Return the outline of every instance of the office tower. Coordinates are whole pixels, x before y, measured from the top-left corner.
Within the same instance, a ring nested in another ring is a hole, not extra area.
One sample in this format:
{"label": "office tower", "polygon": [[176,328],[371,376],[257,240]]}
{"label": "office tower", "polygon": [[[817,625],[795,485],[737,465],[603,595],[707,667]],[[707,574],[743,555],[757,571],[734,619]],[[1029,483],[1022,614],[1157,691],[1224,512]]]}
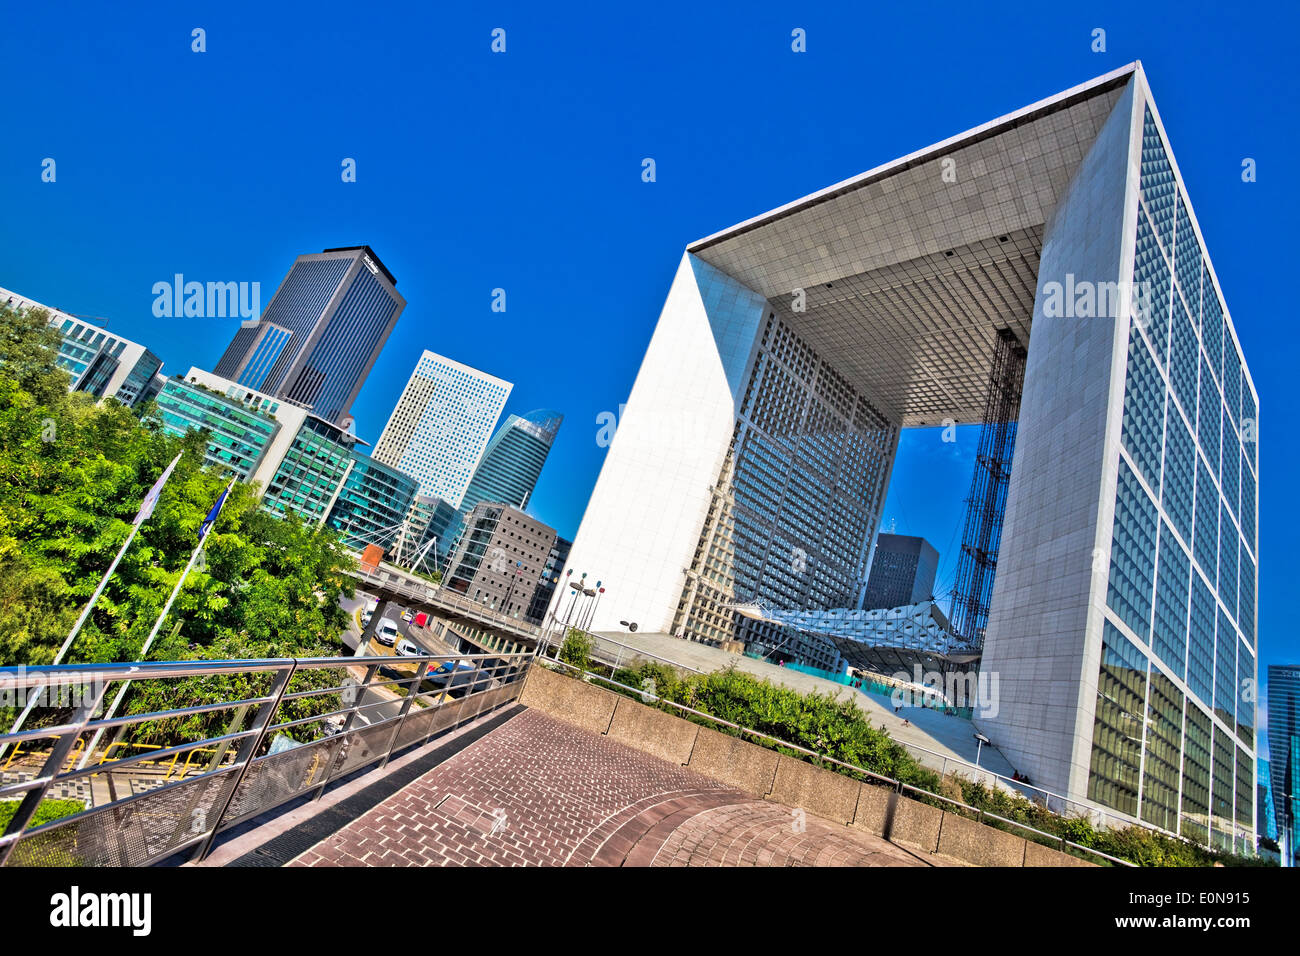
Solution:
{"label": "office tower", "polygon": [[567,560],[573,542],[557,536],[551,547],[534,591],[525,618],[535,624],[543,623],[548,607],[567,567]]}
{"label": "office tower", "polygon": [[302,406],[327,422],[342,423],[406,303],[395,287],[395,279],[368,245],[333,249],[298,257],[260,318],[244,322],[214,369],[216,375],[250,388]]}
{"label": "office tower", "polygon": [[[1245,696],[1256,675],[1257,393],[1141,65],[1131,65],[695,242],[686,247],[574,542],[570,563],[604,580],[608,592],[592,623],[597,632],[636,619],[643,629],[720,642],[734,634],[737,603],[784,609],[852,609],[861,593],[901,428],[967,423],[1008,429],[995,398],[1016,394],[1014,458],[996,463],[987,517],[1002,534],[979,667],[999,675],[999,707],[978,712],[974,721],[1016,768],[1055,794],[1222,848],[1254,845],[1254,714]],[[1001,361],[1021,349],[1023,363]]]}
{"label": "office tower", "polygon": [[460,504],[458,517],[447,533],[450,541],[454,541],[462,526],[465,518],[480,501],[507,503],[523,510],[528,504],[563,418],[560,413],[550,410],[537,410],[522,416],[510,414],[487,445]]}
{"label": "office tower", "polygon": [[1260,759],[1257,763],[1256,777],[1257,781],[1257,834],[1259,839],[1268,839],[1276,842],[1279,837],[1276,815],[1274,811],[1273,796],[1271,785],[1271,774],[1268,760]]}
{"label": "office tower", "polygon": [[70,374],[69,390],[86,392],[100,398],[113,398],[129,406],[141,405],[155,394],[154,382],[163,362],[147,348],[65,312],[45,306],[8,290],[0,289],[0,301],[16,310],[45,309],[49,314],[48,322],[62,337],[56,363]]}
{"label": "office tower", "polygon": [[464,531],[448,561],[448,569],[444,587],[461,593],[510,617],[521,618],[525,616],[556,539],[554,530],[513,507],[501,503],[481,502],[467,515]]}
{"label": "office tower", "polygon": [[487,445],[461,502],[461,513],[467,513],[480,501],[504,502],[521,509],[526,508],[563,419],[560,413],[548,410],[537,410],[522,416],[510,414]]}
{"label": "office tower", "polygon": [[373,459],[417,478],[421,495],[441,498],[458,509],[511,390],[512,384],[426,350],[418,361],[375,447]]}
{"label": "office tower", "polygon": [[[283,427],[277,415],[280,405],[276,400],[192,368],[187,376],[170,376],[156,398],[153,417],[168,433],[182,436],[192,430],[206,430],[205,464],[243,480],[252,480]],[[306,413],[295,406],[287,406],[289,414],[305,420]]]}
{"label": "office tower", "polygon": [[863,607],[869,609],[891,608],[918,604],[933,597],[933,588],[939,560],[938,552],[922,537],[881,533],[878,534],[869,574]]}
{"label": "office tower", "polygon": [[326,524],[342,533],[344,544],[356,551],[362,551],[367,545],[378,544],[392,552],[391,544],[411,508],[418,486],[414,478],[358,453],[354,449],[352,465],[326,518]]}
{"label": "office tower", "polygon": [[1269,665],[1268,671],[1267,698],[1270,784],[1279,845],[1285,866],[1300,866],[1300,665]]}

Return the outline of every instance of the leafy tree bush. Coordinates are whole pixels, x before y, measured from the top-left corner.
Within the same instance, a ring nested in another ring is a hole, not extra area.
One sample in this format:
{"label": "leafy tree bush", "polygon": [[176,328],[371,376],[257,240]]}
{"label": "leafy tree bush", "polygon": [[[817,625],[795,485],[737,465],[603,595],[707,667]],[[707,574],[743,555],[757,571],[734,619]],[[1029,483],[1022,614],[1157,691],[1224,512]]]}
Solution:
{"label": "leafy tree bush", "polygon": [[559,652],[559,659],[584,672],[589,670],[594,642],[591,638],[578,629],[574,628],[568,631]]}
{"label": "leafy tree bush", "polygon": [[[55,362],[60,337],[49,328],[46,310],[17,311],[0,307],[0,661],[7,665],[49,664],[123,541],[144,495],[178,451],[183,454],[152,515],[140,530],[66,657],[67,663],[137,661],[145,639],[196,544],[199,526],[230,479],[203,467],[205,436],[196,432],[181,438],[165,434],[146,408],[139,413],[111,399],[100,402],[86,393],[68,393],[69,376]],[[190,573],[149,656],[154,659],[336,656],[347,617],[338,600],[354,592],[345,572],[351,559],[332,530],[307,526],[294,517],[277,518],[261,510],[255,487],[237,482],[205,543],[202,562]],[[177,699],[204,700],[256,695],[234,678],[207,678],[173,686],[135,682],[126,705],[129,713],[175,704]],[[224,724],[230,715],[221,713],[160,731],[139,731],[141,741],[168,732],[200,735]],[[308,699],[288,709],[315,713],[328,702]],[[339,681],[332,671],[312,674],[322,687]]]}

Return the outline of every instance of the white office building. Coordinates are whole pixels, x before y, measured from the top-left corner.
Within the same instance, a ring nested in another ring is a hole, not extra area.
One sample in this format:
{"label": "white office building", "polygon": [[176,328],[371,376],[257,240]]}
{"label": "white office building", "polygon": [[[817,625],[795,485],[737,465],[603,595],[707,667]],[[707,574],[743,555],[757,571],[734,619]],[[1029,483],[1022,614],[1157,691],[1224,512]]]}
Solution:
{"label": "white office building", "polygon": [[1255,737],[1258,395],[1142,67],[1136,63],[687,245],[572,547],[567,566],[605,584],[593,629],[618,632],[621,621],[699,641],[725,641],[736,631],[738,603],[790,610],[859,609],[901,428],[1000,422],[1008,456],[990,470],[983,530],[1000,532],[1000,549],[977,553],[988,597],[962,651],[999,676],[1000,700],[974,721],[1018,770],[1053,792],[1218,848],[1254,848]]}
{"label": "white office building", "polygon": [[458,509],[493,432],[513,386],[505,381],[427,350],[421,356],[374,449],[373,459],[414,477],[420,482],[420,495],[440,498]]}
{"label": "white office building", "polygon": [[69,390],[87,392],[99,398],[114,398],[128,406],[138,406],[156,395],[162,383],[158,374],[163,364],[148,348],[77,316],[26,298],[18,293],[0,288],[0,302],[16,310],[46,309],[49,314],[49,325],[62,335],[56,364],[70,374]]}

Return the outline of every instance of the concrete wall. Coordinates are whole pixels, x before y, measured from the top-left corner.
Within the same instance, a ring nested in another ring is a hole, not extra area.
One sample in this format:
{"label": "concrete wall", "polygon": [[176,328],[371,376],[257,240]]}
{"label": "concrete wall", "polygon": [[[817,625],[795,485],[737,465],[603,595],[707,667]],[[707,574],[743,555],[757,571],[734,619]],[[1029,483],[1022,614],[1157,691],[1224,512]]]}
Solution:
{"label": "concrete wall", "polygon": [[628,746],[678,764],[760,798],[797,808],[825,819],[872,833],[920,854],[934,854],[948,861],[981,866],[1085,866],[1094,864],[956,814],[897,794],[887,785],[859,782],[846,776],[694,723],[615,693],[535,664],[531,667],[519,702],[589,731],[604,734]]}
{"label": "concrete wall", "polygon": [[[619,620],[636,621],[646,632],[669,632],[685,581],[681,570],[689,566],[735,426],[736,412],[733,379],[738,375],[736,355],[748,356],[762,311],[762,298],[733,282],[725,305],[711,314],[691,257],[684,254],[627,402],[621,409],[613,396],[607,412],[618,413],[617,427],[566,562],[576,578],[586,572],[589,586],[600,579],[607,587],[590,628],[596,631],[619,630]],[[571,591],[558,587],[550,608],[563,618]]]}

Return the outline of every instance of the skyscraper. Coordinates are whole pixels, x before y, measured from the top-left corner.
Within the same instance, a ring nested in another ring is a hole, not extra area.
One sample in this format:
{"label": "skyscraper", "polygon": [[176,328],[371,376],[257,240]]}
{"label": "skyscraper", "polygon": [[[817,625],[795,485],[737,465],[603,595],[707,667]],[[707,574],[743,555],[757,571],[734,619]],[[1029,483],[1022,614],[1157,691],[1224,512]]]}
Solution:
{"label": "skyscraper", "polygon": [[1272,793],[1272,804],[1284,866],[1300,866],[1300,665],[1270,665],[1268,669],[1267,698],[1270,784]]}
{"label": "skyscraper", "polygon": [[244,323],[213,370],[217,375],[258,391],[310,408],[315,416],[341,424],[406,304],[395,288],[395,279],[368,245],[325,250],[321,254],[299,255],[261,317]]}
{"label": "skyscraper", "polygon": [[462,513],[467,513],[480,501],[504,502],[520,509],[525,508],[537,482],[563,418],[560,413],[549,410],[537,410],[522,416],[510,414],[487,445],[461,503]]}
{"label": "skyscraper", "polygon": [[863,606],[868,609],[891,608],[918,604],[931,598],[939,559],[938,553],[924,538],[913,536],[879,533],[871,564]]}
{"label": "skyscraper", "polygon": [[374,449],[373,459],[415,477],[420,484],[419,495],[439,497],[455,508],[459,508],[512,387],[510,383],[426,350],[421,356]]}
{"label": "skyscraper", "polygon": [[991,463],[998,477],[987,511],[1001,533],[979,667],[999,676],[998,706],[976,713],[975,722],[1015,767],[1048,791],[1215,846],[1245,850],[1254,846],[1256,620],[1258,395],[1142,67],[1135,63],[687,245],[576,536],[569,563],[605,580],[608,592],[591,626],[599,632],[636,619],[643,629],[720,642],[735,632],[737,604],[792,609],[852,608],[861,596],[901,428],[1005,421],[988,415],[998,394],[1017,395],[1013,455]]}
{"label": "skyscraper", "polygon": [[465,518],[477,504],[484,501],[508,504],[521,510],[525,509],[536,485],[563,418],[561,414],[552,410],[537,410],[522,416],[510,414],[487,445],[460,504],[458,518],[446,532],[452,542],[463,526]]}

